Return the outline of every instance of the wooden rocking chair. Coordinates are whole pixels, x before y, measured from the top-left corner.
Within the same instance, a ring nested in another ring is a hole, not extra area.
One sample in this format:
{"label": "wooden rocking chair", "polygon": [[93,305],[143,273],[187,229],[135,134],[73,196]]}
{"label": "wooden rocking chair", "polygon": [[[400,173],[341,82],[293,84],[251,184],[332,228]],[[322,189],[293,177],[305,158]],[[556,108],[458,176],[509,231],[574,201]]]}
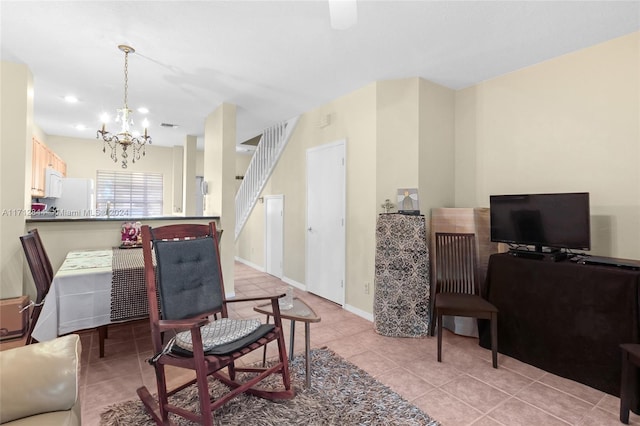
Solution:
{"label": "wooden rocking chair", "polygon": [[[168,415],[172,413],[203,425],[213,425],[213,411],[243,392],[269,399],[290,399],[294,397],[289,371],[278,301],[284,294],[267,297],[225,299],[215,222],[205,225],[181,224],[153,228],[142,226],[142,237],[152,342],[156,355],[149,361],[155,368],[158,391],[157,401],[145,387],[138,388],[137,392],[147,411],[158,425],[170,424]],[[261,324],[259,320],[236,320],[228,318],[228,303],[270,300],[274,314],[274,324]],[[263,347],[271,341],[277,341],[279,358],[277,363],[269,367],[235,367],[235,361],[254,350]],[[200,413],[191,412],[170,403],[168,397],[194,383],[198,387]],[[195,379],[171,390],[167,388],[166,365],[195,370]],[[213,401],[209,397],[208,376],[214,377],[231,388],[227,394]],[[261,389],[254,386],[273,373],[282,375],[283,386],[276,389]],[[249,378],[242,382],[236,379],[237,372],[250,372]],[[167,345],[163,345],[163,335],[177,333]]]}

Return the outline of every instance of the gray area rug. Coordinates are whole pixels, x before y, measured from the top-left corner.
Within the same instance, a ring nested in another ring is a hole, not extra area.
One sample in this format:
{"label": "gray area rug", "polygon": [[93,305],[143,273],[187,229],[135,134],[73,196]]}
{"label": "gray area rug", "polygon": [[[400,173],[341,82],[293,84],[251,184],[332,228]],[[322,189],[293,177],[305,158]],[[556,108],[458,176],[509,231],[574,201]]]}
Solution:
{"label": "gray area rug", "polygon": [[[340,357],[330,350],[325,348],[311,350],[311,390],[305,387],[305,367],[303,355],[296,356],[290,366],[296,397],[291,400],[274,402],[243,394],[232,400],[214,413],[215,425],[234,426],[257,425],[261,426],[306,425],[420,425],[437,426],[439,423],[361,369]],[[101,415],[101,426],[151,426],[155,424],[144,410],[141,402],[133,400],[108,407]],[[178,404],[186,408],[197,407],[197,392],[194,385],[185,389],[172,398],[182,401]],[[227,387],[216,381],[213,385],[212,394],[225,392]],[[179,417],[172,417],[173,421],[180,425],[188,425],[193,424]],[[278,374],[272,377],[281,383]]]}

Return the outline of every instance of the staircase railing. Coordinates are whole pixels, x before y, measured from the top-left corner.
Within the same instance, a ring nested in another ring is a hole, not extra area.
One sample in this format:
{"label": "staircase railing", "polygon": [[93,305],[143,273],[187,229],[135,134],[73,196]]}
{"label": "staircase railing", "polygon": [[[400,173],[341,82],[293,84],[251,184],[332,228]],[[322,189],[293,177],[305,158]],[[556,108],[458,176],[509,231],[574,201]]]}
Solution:
{"label": "staircase railing", "polygon": [[274,169],[284,149],[290,138],[299,118],[299,116],[277,124],[265,130],[258,144],[235,198],[236,221],[235,232],[236,241],[257,201],[266,183]]}

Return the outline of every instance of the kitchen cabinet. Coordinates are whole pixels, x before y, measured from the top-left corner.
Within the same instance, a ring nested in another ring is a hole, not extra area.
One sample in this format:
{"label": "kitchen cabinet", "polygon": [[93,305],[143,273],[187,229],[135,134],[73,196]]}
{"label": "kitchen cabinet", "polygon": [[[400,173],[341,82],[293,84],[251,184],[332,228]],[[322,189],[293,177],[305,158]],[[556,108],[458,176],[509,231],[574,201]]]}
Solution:
{"label": "kitchen cabinet", "polygon": [[66,164],[58,155],[37,139],[33,137],[32,142],[32,174],[31,197],[45,197],[46,174],[45,172],[46,168],[51,168],[57,170],[64,176],[66,176]]}
{"label": "kitchen cabinet", "polygon": [[48,162],[46,167],[51,168],[59,172],[64,176],[66,176],[66,164],[54,151],[49,151]]}
{"label": "kitchen cabinet", "polygon": [[32,197],[43,197],[45,188],[45,171],[47,159],[47,155],[46,146],[33,137],[32,166],[32,180],[31,193]]}

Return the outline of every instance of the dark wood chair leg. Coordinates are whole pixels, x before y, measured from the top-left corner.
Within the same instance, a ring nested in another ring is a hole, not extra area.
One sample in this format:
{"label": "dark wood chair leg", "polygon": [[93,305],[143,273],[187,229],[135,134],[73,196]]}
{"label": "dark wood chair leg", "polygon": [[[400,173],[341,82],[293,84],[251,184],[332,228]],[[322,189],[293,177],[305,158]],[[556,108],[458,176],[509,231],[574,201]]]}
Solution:
{"label": "dark wood chair leg", "polygon": [[293,361],[294,347],[295,326],[295,320],[291,320],[290,336],[289,357],[289,361]]}
{"label": "dark wood chair leg", "polygon": [[105,340],[108,336],[107,326],[106,325],[98,327],[99,345],[99,357],[102,358],[104,357],[104,344]]}
{"label": "dark wood chair leg", "polygon": [[442,317],[441,313],[437,312],[436,311],[437,329],[438,327],[437,336],[437,358],[438,362],[441,362],[442,344]]}
{"label": "dark wood chair leg", "polygon": [[429,320],[429,333],[432,338],[434,336],[435,326],[435,311],[434,313],[435,305],[435,294],[433,294],[433,289],[431,289],[430,301]]}
{"label": "dark wood chair leg", "polygon": [[630,396],[630,391],[629,386],[631,382],[629,378],[630,371],[629,360],[629,353],[622,347],[622,366],[621,379],[620,402],[620,421],[625,424],[629,424]]}
{"label": "dark wood chair leg", "polygon": [[493,368],[497,368],[497,350],[498,346],[497,339],[498,341],[497,322],[498,322],[497,313],[492,313],[491,316],[491,338],[492,354],[492,358]]}
{"label": "dark wood chair leg", "polygon": [[32,337],[32,333],[34,329],[40,314],[42,307],[43,306],[36,306],[38,305],[34,306],[30,317],[30,322],[26,340],[25,345],[34,344],[32,343],[37,343],[37,340]]}
{"label": "dark wood chair leg", "polygon": [[[266,364],[267,346],[265,345],[263,349],[263,353],[262,364],[263,368]],[[266,324],[269,324],[270,319],[270,315],[267,315],[266,318]]]}

